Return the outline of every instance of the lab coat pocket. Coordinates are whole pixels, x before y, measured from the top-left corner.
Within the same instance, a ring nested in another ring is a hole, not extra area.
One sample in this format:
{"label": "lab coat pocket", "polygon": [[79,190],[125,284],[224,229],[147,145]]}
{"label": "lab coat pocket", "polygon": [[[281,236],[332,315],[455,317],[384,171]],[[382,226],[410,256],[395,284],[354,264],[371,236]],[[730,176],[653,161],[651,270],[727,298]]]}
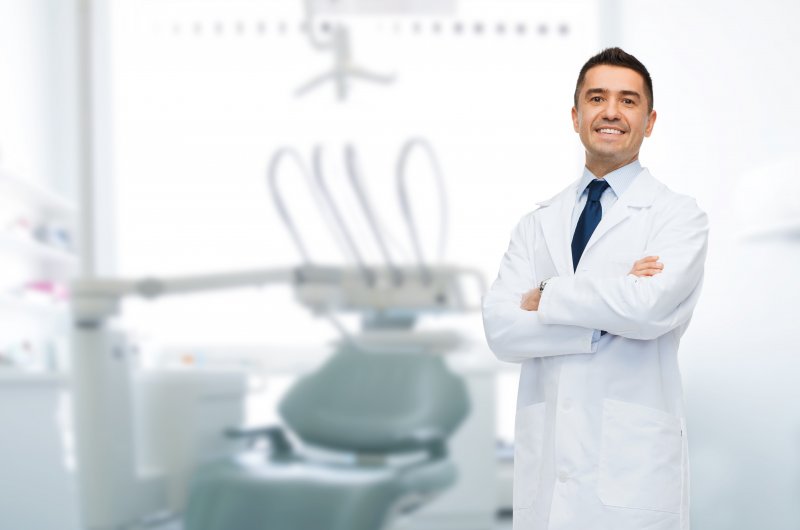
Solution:
{"label": "lab coat pocket", "polygon": [[598,494],[603,504],[610,506],[654,510],[680,514],[682,487],[682,457],[683,448],[681,420],[665,412],[640,405],[607,399],[603,407],[602,443],[599,467]]}
{"label": "lab coat pocket", "polygon": [[528,508],[533,505],[538,489],[541,474],[544,437],[546,402],[541,402],[523,407],[517,410],[515,422],[513,501],[514,509]]}

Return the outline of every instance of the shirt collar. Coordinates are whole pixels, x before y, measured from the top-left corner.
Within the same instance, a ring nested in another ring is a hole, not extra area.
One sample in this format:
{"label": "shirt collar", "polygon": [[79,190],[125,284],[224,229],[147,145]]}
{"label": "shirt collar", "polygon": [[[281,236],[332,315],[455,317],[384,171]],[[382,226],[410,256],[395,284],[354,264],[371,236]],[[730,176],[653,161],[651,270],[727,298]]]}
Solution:
{"label": "shirt collar", "polygon": [[[605,175],[604,179],[608,182],[609,186],[614,194],[618,198],[626,191],[637,175],[641,172],[642,168],[641,164],[638,159]],[[597,178],[588,168],[584,167],[583,174],[577,188],[577,198],[579,199],[584,192],[591,181]]]}

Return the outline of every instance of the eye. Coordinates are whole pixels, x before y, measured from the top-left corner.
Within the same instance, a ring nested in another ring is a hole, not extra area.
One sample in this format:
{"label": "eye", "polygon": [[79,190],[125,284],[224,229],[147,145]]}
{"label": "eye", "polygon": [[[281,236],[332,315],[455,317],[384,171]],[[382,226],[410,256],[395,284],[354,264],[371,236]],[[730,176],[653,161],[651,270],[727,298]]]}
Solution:
{"label": "eye", "polygon": [[633,100],[629,98],[626,98],[622,100],[625,105],[633,105],[635,104],[634,100]]}
{"label": "eye", "polygon": [[602,97],[598,96],[595,96],[591,98],[590,99],[591,102],[598,103],[602,101]]}

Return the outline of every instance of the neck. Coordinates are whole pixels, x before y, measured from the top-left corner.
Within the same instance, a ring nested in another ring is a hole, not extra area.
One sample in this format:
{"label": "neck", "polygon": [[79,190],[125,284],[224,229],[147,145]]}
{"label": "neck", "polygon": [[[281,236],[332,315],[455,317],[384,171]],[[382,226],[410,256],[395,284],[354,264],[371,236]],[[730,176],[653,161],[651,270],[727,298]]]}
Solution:
{"label": "neck", "polygon": [[587,152],[585,167],[598,178],[602,178],[608,174],[620,168],[625,166],[638,159],[638,152],[631,158],[623,161],[615,160],[590,158]]}

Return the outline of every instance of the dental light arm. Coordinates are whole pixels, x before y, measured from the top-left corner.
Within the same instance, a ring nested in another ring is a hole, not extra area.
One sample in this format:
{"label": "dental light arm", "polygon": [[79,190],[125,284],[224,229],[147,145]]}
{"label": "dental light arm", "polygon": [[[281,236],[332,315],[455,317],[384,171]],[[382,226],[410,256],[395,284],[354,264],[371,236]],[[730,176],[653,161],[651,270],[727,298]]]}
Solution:
{"label": "dental light arm", "polygon": [[185,294],[212,290],[263,285],[274,283],[291,283],[297,278],[299,269],[293,267],[283,269],[260,269],[256,270],[169,278],[147,278],[136,280],[112,280],[96,279],[73,282],[73,292],[75,297],[90,296],[121,297],[132,296],[140,296],[146,298],[153,298],[173,294]]}
{"label": "dental light arm", "polygon": [[[472,310],[477,308],[465,304],[463,293],[463,278],[471,279],[481,292],[485,289],[482,275],[477,270],[451,266],[439,266],[422,271],[415,267],[373,268],[370,279],[365,278],[361,268],[305,266],[303,267],[267,269],[167,278],[148,278],[136,280],[112,279],[75,280],[72,285],[73,319],[82,324],[101,321],[119,312],[119,303],[126,297],[158,298],[170,295],[188,294],[225,289],[263,286],[271,284],[287,284],[293,286],[299,302],[317,314],[341,312],[400,314],[417,314]],[[403,280],[400,285],[395,281],[398,272]]]}
{"label": "dental light arm", "polygon": [[281,269],[266,269],[170,278],[147,278],[135,280],[117,279],[87,279],[74,281],[71,286],[73,319],[80,325],[98,324],[107,318],[118,313],[120,302],[127,297],[139,297],[151,299],[174,294],[185,294],[215,290],[266,285],[276,283],[294,283],[298,277],[298,269],[285,268]]}

